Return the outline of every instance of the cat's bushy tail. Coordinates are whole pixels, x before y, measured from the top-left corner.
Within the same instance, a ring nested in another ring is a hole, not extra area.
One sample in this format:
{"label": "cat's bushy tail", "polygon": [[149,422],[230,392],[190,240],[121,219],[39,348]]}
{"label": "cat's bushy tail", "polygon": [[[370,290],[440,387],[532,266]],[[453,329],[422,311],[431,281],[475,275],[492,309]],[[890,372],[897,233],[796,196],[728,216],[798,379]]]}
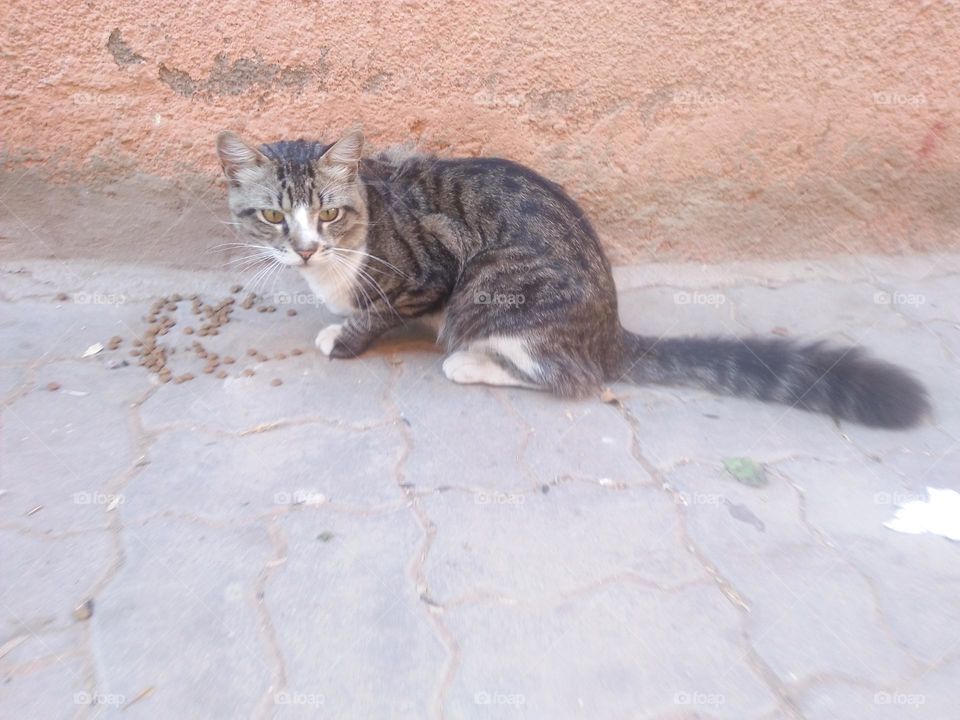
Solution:
{"label": "cat's bushy tail", "polygon": [[869,357],[862,348],[837,347],[821,342],[804,344],[780,338],[655,338],[640,336],[624,330],[624,364],[620,374],[638,383],[700,387],[716,393],[780,403],[872,426],[886,428],[908,428],[918,423],[931,411],[926,389],[906,371],[892,364]]}

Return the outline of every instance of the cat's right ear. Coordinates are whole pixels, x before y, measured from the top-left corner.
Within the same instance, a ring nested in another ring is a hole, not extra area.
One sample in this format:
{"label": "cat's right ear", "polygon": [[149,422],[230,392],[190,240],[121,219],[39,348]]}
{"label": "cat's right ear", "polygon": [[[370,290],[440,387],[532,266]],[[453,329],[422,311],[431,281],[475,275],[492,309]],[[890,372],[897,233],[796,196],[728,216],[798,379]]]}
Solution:
{"label": "cat's right ear", "polygon": [[232,183],[240,183],[244,178],[244,173],[258,168],[267,162],[267,158],[259,150],[248,144],[238,135],[229,131],[224,131],[217,136],[217,149],[219,158],[225,174]]}

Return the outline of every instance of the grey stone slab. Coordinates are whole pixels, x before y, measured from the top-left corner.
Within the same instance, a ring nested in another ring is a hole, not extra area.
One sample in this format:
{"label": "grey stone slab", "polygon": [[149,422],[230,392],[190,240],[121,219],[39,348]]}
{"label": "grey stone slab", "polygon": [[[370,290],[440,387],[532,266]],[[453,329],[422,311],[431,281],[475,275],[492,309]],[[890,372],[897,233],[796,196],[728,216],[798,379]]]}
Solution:
{"label": "grey stone slab", "polygon": [[236,438],[190,431],[172,431],[164,434],[148,449],[149,462],[129,484],[121,511],[124,518],[139,519],[165,510],[213,519],[252,517],[295,505],[328,503],[352,507],[369,507],[391,502],[401,503],[405,498],[395,475],[405,444],[397,427],[386,427],[371,431],[348,430],[321,423],[309,423]]}
{"label": "grey stone slab", "polygon": [[624,326],[637,333],[656,337],[686,335],[746,334],[747,329],[738,323],[736,306],[729,294],[729,288],[711,287],[651,287],[627,291],[619,294],[618,307]]}
{"label": "grey stone slab", "polygon": [[921,718],[925,720],[953,720],[956,716],[960,698],[960,663],[953,662],[912,677],[908,677],[891,685],[868,688],[853,686],[836,680],[819,683],[805,692],[799,699],[800,708],[808,720],[833,720],[840,717],[846,720],[901,720]]}
{"label": "grey stone slab", "polygon": [[716,397],[691,394],[686,402],[680,400],[685,393],[677,390],[677,399],[672,402],[658,402],[651,407],[644,396],[629,397],[624,402],[636,419],[638,444],[647,460],[661,469],[671,467],[681,462],[695,460],[716,463],[727,457],[749,457],[761,462],[770,462],[797,455],[807,455],[833,459],[849,459],[858,451],[838,434],[830,418],[785,406],[727,397]]}
{"label": "grey stone slab", "polygon": [[434,697],[444,672],[447,654],[431,618],[431,607],[422,601],[409,568],[422,543],[422,532],[409,509],[375,517],[348,518],[321,507],[307,512],[289,514],[282,522],[288,556],[265,587],[265,597],[285,669],[286,685],[276,690],[272,717],[292,718],[326,716],[341,718],[423,718],[431,715]]}
{"label": "grey stone slab", "polygon": [[494,596],[528,602],[578,590],[618,576],[629,576],[653,585],[674,586],[706,577],[703,570],[684,547],[674,500],[659,488],[635,488],[615,490],[580,482],[557,485],[547,493],[532,491],[524,495],[482,491],[474,493],[448,492],[423,499],[424,508],[438,530],[425,568],[434,600],[443,603],[469,596]]}
{"label": "grey stone slab", "polygon": [[496,390],[481,386],[465,386],[452,383],[426,361],[412,367],[405,359],[402,373],[391,399],[404,419],[411,441],[411,450],[404,467],[405,480],[420,489],[456,485],[517,493],[541,485],[543,480],[522,464],[526,430],[522,422],[500,398]]}
{"label": "grey stone slab", "polygon": [[882,289],[871,284],[858,282],[811,281],[789,284],[779,287],[761,287],[753,286],[733,288],[727,291],[731,301],[738,307],[740,321],[758,335],[770,335],[775,328],[782,328],[789,333],[789,337],[813,340],[832,340],[842,343],[846,337],[856,337],[867,327],[881,328],[885,331],[902,327],[905,323],[892,312]]}
{"label": "grey stone slab", "polygon": [[3,674],[3,688],[0,694],[0,715],[6,718],[13,718],[53,720],[78,720],[82,718],[99,717],[102,712],[118,706],[123,701],[119,695],[90,689],[87,679],[87,667],[80,657],[65,657],[57,662],[46,663],[29,672],[16,673],[11,675]]}
{"label": "grey stone slab", "polygon": [[[93,360],[47,364],[38,371],[34,388],[2,411],[3,432],[0,438],[0,464],[3,468],[3,488],[7,491],[0,499],[0,517],[5,522],[56,533],[108,525],[108,508],[117,494],[110,489],[112,483],[136,461],[136,440],[129,416],[131,404],[149,389],[146,379],[127,368],[111,371]],[[61,387],[54,392],[46,389],[49,382],[57,382]]]}
{"label": "grey stone slab", "polygon": [[449,717],[468,718],[524,716],[542,718],[638,718],[677,717],[754,718],[776,710],[776,698],[751,669],[743,642],[740,616],[715,588],[707,585],[663,594],[624,584],[615,584],[547,606],[515,607],[486,603],[456,609],[446,614],[445,621],[460,645],[462,659],[444,707]]}
{"label": "grey stone slab", "polygon": [[[825,673],[838,673],[870,682],[890,682],[911,669],[911,660],[882,624],[868,582],[835,550],[824,546],[810,530],[802,525],[798,499],[786,486],[786,480],[775,475],[754,501],[736,516],[718,503],[692,503],[686,508],[688,533],[693,543],[739,593],[750,608],[749,635],[753,647],[785,683],[797,683]],[[727,481],[717,479],[715,472],[693,465],[679,469],[668,477],[673,486],[699,487],[703,493],[727,493]],[[765,524],[761,531],[755,522],[742,520],[754,516]]]}
{"label": "grey stone slab", "polygon": [[6,639],[22,634],[35,635],[61,630],[74,623],[72,611],[91,596],[99,581],[104,577],[115,560],[115,548],[108,532],[89,532],[62,538],[44,538],[10,530],[0,530],[0,564],[3,580],[0,590],[0,615],[3,625],[2,635]]}
{"label": "grey stone slab", "polygon": [[212,528],[199,523],[162,520],[125,529],[125,563],[98,598],[92,620],[94,652],[101,687],[130,700],[152,687],[150,695],[124,709],[124,718],[186,717],[227,718],[249,717],[266,696],[272,678],[276,672],[261,626],[256,589],[257,579],[273,552],[265,528]]}
{"label": "grey stone slab", "polygon": [[960,322],[960,275],[953,274],[945,276],[919,279],[897,279],[885,284],[883,288],[885,295],[884,300],[903,316],[921,322],[928,322],[938,320],[955,323]]}
{"label": "grey stone slab", "polygon": [[883,622],[900,645],[925,662],[933,662],[958,649],[960,637],[943,629],[960,626],[960,605],[956,602],[960,589],[960,554],[954,544],[938,536],[901,534],[884,527],[883,523],[894,516],[897,505],[927,497],[923,489],[915,490],[891,469],[880,463],[849,464],[831,467],[811,460],[798,460],[782,464],[778,469],[803,488],[809,522],[829,537],[841,555],[867,579],[877,600]]}
{"label": "grey stone slab", "polygon": [[78,302],[74,296],[62,303],[53,298],[47,301],[24,301],[16,303],[0,302],[0,345],[3,349],[2,363],[7,364],[24,364],[51,360],[78,359],[92,345],[98,342],[105,344],[114,335],[130,335],[137,326],[147,306],[142,303],[125,303],[123,289],[118,287],[114,293],[102,297],[90,296],[89,302]]}
{"label": "grey stone slab", "polygon": [[[166,383],[142,406],[142,418],[148,429],[172,425],[199,426],[238,432],[276,423],[316,418],[339,423],[365,426],[389,420],[383,401],[390,374],[389,366],[379,357],[334,361],[307,351],[303,356],[251,365],[255,373],[252,377],[232,376],[223,380],[197,371],[195,379],[181,384]],[[277,387],[271,383],[278,379],[283,383]]]}
{"label": "grey stone slab", "polygon": [[552,396],[517,390],[502,391],[528,428],[524,461],[537,477],[547,483],[559,478],[584,478],[609,484],[639,484],[651,482],[651,478],[631,453],[632,434],[629,424],[614,407],[594,399],[572,403]]}

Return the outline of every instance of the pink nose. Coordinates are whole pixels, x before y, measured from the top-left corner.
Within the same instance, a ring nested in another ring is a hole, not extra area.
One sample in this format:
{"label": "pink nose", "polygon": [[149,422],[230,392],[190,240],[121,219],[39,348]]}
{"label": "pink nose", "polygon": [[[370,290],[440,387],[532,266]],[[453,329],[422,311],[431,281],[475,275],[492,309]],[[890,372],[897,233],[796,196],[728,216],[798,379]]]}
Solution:
{"label": "pink nose", "polygon": [[299,256],[303,258],[304,261],[306,261],[316,253],[316,249],[297,250],[296,252]]}

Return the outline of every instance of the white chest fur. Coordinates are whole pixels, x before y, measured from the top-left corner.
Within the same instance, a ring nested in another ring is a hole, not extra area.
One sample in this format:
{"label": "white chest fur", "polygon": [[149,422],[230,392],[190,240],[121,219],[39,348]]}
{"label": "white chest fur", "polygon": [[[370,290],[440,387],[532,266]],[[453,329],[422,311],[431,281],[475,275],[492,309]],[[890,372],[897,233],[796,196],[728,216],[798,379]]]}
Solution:
{"label": "white chest fur", "polygon": [[360,255],[347,257],[340,255],[339,259],[327,258],[319,258],[313,263],[299,269],[311,290],[328,309],[336,315],[346,316],[351,314],[357,310],[355,299],[358,291],[356,280],[363,259]]}

